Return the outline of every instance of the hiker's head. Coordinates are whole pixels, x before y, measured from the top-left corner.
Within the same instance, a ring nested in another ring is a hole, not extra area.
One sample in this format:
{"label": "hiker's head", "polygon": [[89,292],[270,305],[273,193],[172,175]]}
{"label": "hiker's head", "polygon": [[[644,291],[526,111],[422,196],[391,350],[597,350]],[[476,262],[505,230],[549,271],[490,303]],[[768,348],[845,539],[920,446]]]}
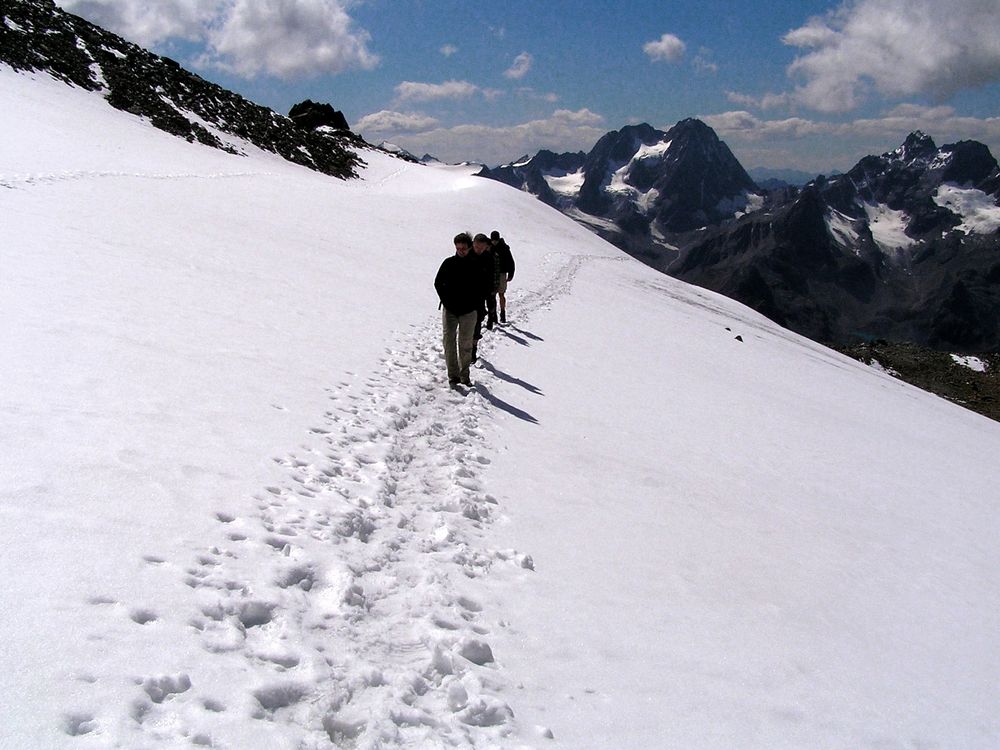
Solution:
{"label": "hiker's head", "polygon": [[464,232],[455,236],[454,241],[456,252],[459,256],[464,257],[468,254],[473,244],[469,234]]}
{"label": "hiker's head", "polygon": [[480,233],[475,236],[473,243],[473,246],[476,253],[480,254],[484,252],[489,248],[490,244],[489,240],[485,234]]}
{"label": "hiker's head", "polygon": [[501,237],[500,233],[496,230],[491,231],[490,239],[492,244],[496,244],[500,241]]}

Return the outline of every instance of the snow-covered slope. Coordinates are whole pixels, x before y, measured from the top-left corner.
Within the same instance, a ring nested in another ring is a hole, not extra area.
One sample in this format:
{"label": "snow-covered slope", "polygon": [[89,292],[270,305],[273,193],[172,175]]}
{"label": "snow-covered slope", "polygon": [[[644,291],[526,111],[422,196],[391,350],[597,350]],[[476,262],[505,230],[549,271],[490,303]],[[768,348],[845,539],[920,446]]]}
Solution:
{"label": "snow-covered slope", "polygon": [[[0,320],[0,503],[4,532],[0,670],[4,677],[2,747],[436,748],[451,747],[625,748],[996,747],[1000,740],[1000,578],[999,425],[796,337],[732,301],[656,274],[532,197],[461,169],[414,165],[372,151],[362,180],[341,183],[251,148],[245,158],[180,141],[78,89],[0,68]],[[464,397],[445,388],[432,276],[462,229],[503,232],[519,263],[509,294],[512,325],[486,336],[474,390]]]}

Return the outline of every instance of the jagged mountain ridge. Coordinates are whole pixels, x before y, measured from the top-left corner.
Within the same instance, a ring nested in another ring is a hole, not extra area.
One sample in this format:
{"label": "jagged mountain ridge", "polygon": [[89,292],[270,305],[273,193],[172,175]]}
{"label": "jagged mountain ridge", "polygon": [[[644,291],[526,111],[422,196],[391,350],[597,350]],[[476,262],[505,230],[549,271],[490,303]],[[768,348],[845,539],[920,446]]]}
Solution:
{"label": "jagged mountain ridge", "polygon": [[0,60],[17,70],[45,72],[72,85],[103,93],[109,104],[118,109],[147,118],[156,127],[183,138],[234,153],[240,153],[240,146],[226,137],[230,135],[277,154],[290,161],[339,178],[357,177],[356,167],[362,162],[353,149],[367,144],[352,132],[299,127],[289,118],[251,102],[182,68],[176,61],[152,53],[58,7],[50,0],[14,0],[4,3],[4,22],[0,24]]}
{"label": "jagged mountain ridge", "polygon": [[915,131],[896,151],[864,158],[846,174],[829,179],[819,178],[784,202],[710,230],[686,247],[665,269],[673,276],[719,291],[748,304],[783,325],[816,339],[841,344],[871,338],[914,343],[938,349],[982,352],[1000,351],[1000,169],[986,146],[970,140],[938,147],[929,136]]}
{"label": "jagged mountain ridge", "polygon": [[482,175],[532,193],[545,202],[568,213],[633,254],[644,255],[649,245],[657,245],[664,237],[720,222],[758,202],[760,191],[727,146],[701,121],[687,118],[665,132],[644,124],[628,126],[604,135],[590,152],[556,154],[546,150],[508,165],[483,170]]}
{"label": "jagged mountain ridge", "polygon": [[589,154],[555,154],[547,150],[482,174],[531,193],[583,223],[625,251],[661,271],[734,297],[790,328],[820,341],[843,344],[874,337],[968,351],[1000,351],[1000,291],[1000,234],[1000,171],[987,146],[970,140],[938,147],[929,136],[916,131],[895,151],[862,159],[849,173],[817,178],[802,188],[759,189],[712,130],[697,120],[684,120],[665,134],[646,125],[609,132]]}

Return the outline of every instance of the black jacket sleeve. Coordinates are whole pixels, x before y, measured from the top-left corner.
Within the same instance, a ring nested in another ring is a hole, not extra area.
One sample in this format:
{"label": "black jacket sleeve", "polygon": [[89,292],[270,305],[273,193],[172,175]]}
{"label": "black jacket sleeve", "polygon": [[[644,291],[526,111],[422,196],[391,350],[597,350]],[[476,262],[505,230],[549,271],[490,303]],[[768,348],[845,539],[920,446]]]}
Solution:
{"label": "black jacket sleeve", "polygon": [[501,249],[501,256],[503,263],[503,270],[506,272],[508,280],[512,280],[515,272],[515,263],[512,254],[508,245],[504,242]]}

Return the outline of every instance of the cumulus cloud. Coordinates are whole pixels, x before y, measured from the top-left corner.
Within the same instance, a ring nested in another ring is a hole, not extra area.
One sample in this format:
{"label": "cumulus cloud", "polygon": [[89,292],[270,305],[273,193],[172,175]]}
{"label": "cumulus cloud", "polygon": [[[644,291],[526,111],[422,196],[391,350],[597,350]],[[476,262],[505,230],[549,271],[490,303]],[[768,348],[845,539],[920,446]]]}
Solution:
{"label": "cumulus cloud", "polygon": [[664,33],[659,40],[650,41],[643,46],[644,53],[653,61],[661,61],[673,63],[678,61],[683,57],[686,47],[685,43],[679,38],[672,34]]}
{"label": "cumulus cloud", "polygon": [[857,0],[825,16],[810,19],[805,25],[786,34],[783,42],[806,51],[789,66],[789,75],[804,82],[795,91],[796,101],[821,112],[846,112],[859,106],[872,90],[889,97],[929,95],[943,101],[962,90],[1000,80],[1000,13],[995,0],[951,0],[946,3],[935,0]]}
{"label": "cumulus cloud", "polygon": [[160,0],[154,4],[141,0],[62,0],[59,4],[63,9],[87,19],[136,43],[146,46],[172,38],[177,38],[198,41],[205,39],[208,25],[222,12],[226,0]]}
{"label": "cumulus cloud", "polygon": [[439,49],[440,53],[446,57],[449,57],[457,53],[460,49],[456,46],[451,44],[445,44]]}
{"label": "cumulus cloud", "polygon": [[288,79],[340,72],[350,68],[372,69],[380,60],[368,47],[370,35],[356,26],[347,12],[345,0],[159,0],[155,4],[144,0],[63,0],[62,6],[144,45],[151,45],[174,37],[202,43],[205,49],[198,61],[199,65],[216,67],[246,78],[267,75]]}
{"label": "cumulus cloud", "polygon": [[396,95],[400,101],[429,101],[447,99],[458,99],[467,98],[480,92],[480,87],[466,81],[451,80],[439,84],[405,81],[395,87]]}
{"label": "cumulus cloud", "polygon": [[437,119],[416,113],[404,113],[385,110],[363,116],[356,124],[356,128],[359,132],[394,133],[419,132],[435,128],[439,123]]}
{"label": "cumulus cloud", "polygon": [[604,118],[588,109],[572,110],[560,109],[548,117],[511,126],[501,127],[477,124],[468,124],[438,128],[417,134],[392,137],[395,143],[415,153],[429,153],[447,161],[474,159],[493,165],[503,163],[521,154],[534,153],[545,147],[558,152],[591,149],[598,138],[605,134]]}
{"label": "cumulus cloud", "polygon": [[504,72],[504,76],[513,80],[519,80],[525,76],[530,70],[533,64],[533,56],[527,52],[521,52],[514,60],[511,67]]}

